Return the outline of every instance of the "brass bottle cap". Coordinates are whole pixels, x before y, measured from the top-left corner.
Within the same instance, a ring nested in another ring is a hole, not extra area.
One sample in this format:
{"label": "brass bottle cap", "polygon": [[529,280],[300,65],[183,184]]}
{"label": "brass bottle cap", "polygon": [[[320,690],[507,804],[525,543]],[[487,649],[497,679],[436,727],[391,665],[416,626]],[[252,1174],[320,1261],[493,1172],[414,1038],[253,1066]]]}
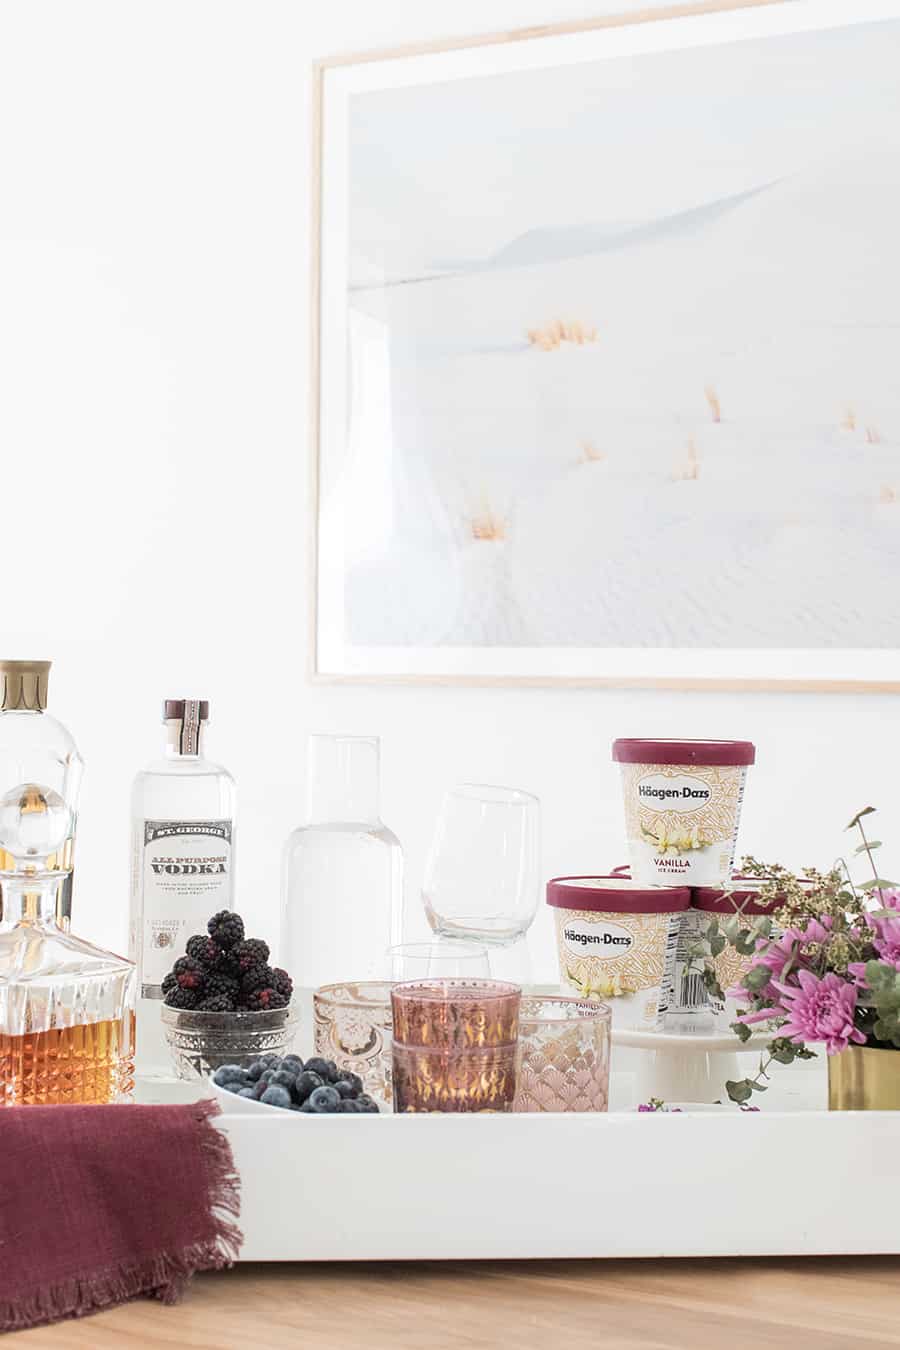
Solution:
{"label": "brass bottle cap", "polygon": [[20,710],[45,711],[47,701],[50,661],[40,661],[0,660],[0,678],[2,682],[2,711]]}

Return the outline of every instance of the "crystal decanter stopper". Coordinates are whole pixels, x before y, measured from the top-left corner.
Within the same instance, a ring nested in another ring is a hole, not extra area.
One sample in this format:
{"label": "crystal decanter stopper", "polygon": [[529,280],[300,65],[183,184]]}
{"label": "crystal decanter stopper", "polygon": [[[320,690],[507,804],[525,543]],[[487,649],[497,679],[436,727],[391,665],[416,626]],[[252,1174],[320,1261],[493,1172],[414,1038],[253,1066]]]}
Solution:
{"label": "crystal decanter stopper", "polygon": [[3,887],[5,919],[13,926],[0,934],[0,1106],[67,1103],[109,1103],[127,1099],[133,1088],[133,968],[130,962],[62,931],[55,923],[59,870],[52,867],[72,829],[72,810],[53,787],[27,782],[6,792],[0,800],[0,883]]}

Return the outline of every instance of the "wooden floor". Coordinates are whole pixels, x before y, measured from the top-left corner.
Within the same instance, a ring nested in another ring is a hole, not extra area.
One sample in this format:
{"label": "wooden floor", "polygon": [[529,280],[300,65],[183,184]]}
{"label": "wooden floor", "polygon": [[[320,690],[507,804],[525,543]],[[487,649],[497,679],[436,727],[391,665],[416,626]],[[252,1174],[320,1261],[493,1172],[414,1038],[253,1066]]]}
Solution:
{"label": "wooden floor", "polygon": [[320,1350],[545,1350],[580,1346],[616,1350],[869,1350],[900,1346],[900,1258],[820,1258],[807,1260],[601,1261],[568,1262],[241,1266],[230,1272],[197,1278],[182,1305],[170,1309],[146,1300],[87,1319],[10,1335],[3,1345],[27,1350],[178,1350],[235,1350],[246,1347],[285,1350],[307,1345]]}

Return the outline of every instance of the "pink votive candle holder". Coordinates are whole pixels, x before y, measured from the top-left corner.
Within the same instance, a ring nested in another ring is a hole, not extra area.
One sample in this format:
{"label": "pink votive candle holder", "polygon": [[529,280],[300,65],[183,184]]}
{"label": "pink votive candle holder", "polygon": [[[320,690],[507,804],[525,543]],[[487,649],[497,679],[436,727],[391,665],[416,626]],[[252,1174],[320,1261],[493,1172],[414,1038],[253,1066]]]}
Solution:
{"label": "pink votive candle holder", "polygon": [[393,1016],[393,1082],[395,1112],[512,1112],[516,1093],[518,1024],[521,989],[511,983],[479,979],[445,978],[404,982],[394,986],[391,993]]}

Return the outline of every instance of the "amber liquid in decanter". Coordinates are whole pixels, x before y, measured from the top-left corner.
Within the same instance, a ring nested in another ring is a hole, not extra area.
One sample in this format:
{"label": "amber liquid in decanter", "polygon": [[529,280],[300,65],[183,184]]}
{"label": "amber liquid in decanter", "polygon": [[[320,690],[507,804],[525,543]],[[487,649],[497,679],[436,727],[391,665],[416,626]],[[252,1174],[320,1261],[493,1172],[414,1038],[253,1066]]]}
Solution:
{"label": "amber liquid in decanter", "polygon": [[66,840],[71,815],[63,799],[51,788],[29,782],[9,791],[0,801],[0,844],[16,863],[0,875],[4,896],[4,920],[13,926],[0,934],[0,1106],[118,1102],[130,1097],[134,1078],[133,964],[61,930],[55,921],[59,872],[47,867],[47,860]]}
{"label": "amber liquid in decanter", "polygon": [[134,1082],[133,1015],[130,1019],[112,1019],[56,1028],[35,1033],[11,1036],[0,1031],[0,1078],[6,1093],[6,1105],[104,1104],[121,1100],[132,1093]]}

